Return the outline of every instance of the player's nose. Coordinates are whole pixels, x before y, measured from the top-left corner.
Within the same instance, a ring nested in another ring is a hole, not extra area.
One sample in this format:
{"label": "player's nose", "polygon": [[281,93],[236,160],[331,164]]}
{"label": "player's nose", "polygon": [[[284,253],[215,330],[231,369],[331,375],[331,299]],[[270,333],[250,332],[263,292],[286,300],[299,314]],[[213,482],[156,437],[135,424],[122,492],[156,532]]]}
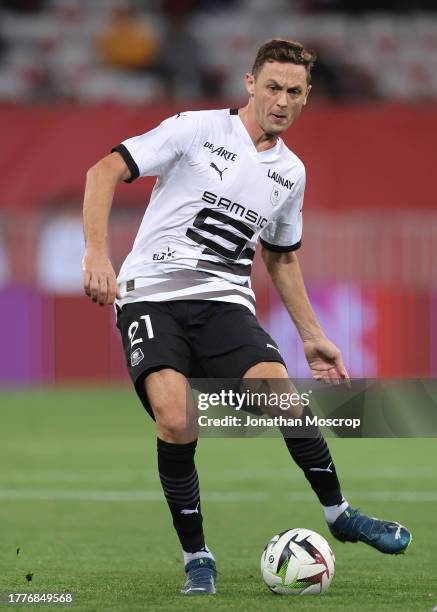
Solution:
{"label": "player's nose", "polygon": [[281,91],[276,100],[276,103],[279,108],[283,109],[287,107],[288,103],[287,96],[286,92]]}

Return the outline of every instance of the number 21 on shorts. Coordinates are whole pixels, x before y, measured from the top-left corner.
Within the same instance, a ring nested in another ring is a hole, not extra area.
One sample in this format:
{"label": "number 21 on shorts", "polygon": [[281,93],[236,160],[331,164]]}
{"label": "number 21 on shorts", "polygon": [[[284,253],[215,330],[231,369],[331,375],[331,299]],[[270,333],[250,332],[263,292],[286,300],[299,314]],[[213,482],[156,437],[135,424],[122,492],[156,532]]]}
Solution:
{"label": "number 21 on shorts", "polygon": [[[135,337],[140,326],[140,322],[134,320],[128,328],[128,335],[131,345],[131,349],[136,345],[140,344],[144,341],[142,337],[136,338]],[[148,339],[154,339],[154,334],[153,329],[150,317],[150,315],[144,315],[140,317],[140,321],[144,321],[146,329]]]}

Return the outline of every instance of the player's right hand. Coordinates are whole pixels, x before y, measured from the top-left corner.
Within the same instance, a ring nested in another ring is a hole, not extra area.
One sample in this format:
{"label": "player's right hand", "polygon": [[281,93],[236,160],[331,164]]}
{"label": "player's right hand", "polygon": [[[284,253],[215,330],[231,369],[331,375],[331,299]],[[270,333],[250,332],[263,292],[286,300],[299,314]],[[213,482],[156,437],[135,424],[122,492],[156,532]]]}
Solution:
{"label": "player's right hand", "polygon": [[82,261],[83,279],[83,286],[86,294],[93,302],[97,303],[101,306],[113,304],[116,298],[120,298],[120,295],[116,280],[116,276],[111,263],[106,253],[87,247]]}

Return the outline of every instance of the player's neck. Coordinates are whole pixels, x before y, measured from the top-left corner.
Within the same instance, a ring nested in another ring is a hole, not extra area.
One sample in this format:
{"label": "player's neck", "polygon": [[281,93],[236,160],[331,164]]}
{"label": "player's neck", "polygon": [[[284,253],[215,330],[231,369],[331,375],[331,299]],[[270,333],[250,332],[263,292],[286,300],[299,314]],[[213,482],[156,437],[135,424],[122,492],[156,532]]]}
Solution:
{"label": "player's neck", "polygon": [[241,120],[253,142],[256,149],[259,153],[274,147],[277,141],[277,136],[271,135],[266,133],[257,122],[252,108],[251,109],[250,103],[242,108],[240,108],[238,113]]}

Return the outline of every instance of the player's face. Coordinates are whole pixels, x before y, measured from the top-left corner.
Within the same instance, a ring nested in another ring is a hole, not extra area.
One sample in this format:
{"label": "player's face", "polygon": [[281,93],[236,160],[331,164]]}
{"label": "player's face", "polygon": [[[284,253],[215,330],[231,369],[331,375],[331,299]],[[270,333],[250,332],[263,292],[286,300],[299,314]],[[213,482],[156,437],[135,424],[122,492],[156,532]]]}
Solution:
{"label": "player's face", "polygon": [[266,134],[277,136],[287,130],[300,113],[302,108],[306,103],[311,86],[307,85],[307,73],[304,66],[291,63],[265,62],[258,74],[256,79],[250,74],[246,74],[246,83],[253,107],[256,121]]}

